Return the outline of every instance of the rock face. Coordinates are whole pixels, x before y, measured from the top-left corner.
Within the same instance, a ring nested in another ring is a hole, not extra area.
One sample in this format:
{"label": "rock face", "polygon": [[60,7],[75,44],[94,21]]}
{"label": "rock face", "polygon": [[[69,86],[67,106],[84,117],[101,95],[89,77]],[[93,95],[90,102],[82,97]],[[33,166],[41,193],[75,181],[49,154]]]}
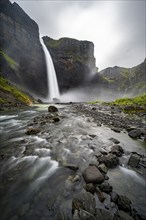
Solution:
{"label": "rock face", "polygon": [[12,82],[30,92],[33,94],[38,95],[45,97],[47,94],[47,84],[46,67],[44,53],[41,45],[39,39],[39,33],[38,26],[21,8],[17,3],[12,3],[8,0],[2,0],[0,3],[0,18],[1,22],[0,29],[0,44],[1,66],[1,74]]}
{"label": "rock face", "polygon": [[83,85],[88,81],[91,76],[91,72],[96,72],[95,64],[94,51],[94,46],[92,42],[86,41],[79,41],[75,39],[69,38],[62,38],[58,40],[55,40],[49,37],[45,36],[46,37],[43,37],[44,42],[48,49],[52,57],[54,64],[56,72],[60,90],[62,92],[69,89],[77,87]]}
{"label": "rock face", "polygon": [[[119,67],[117,66],[113,67],[109,67],[99,72],[98,77],[98,78],[102,77],[104,81],[102,82],[103,86],[105,85],[107,89],[107,87],[111,89],[116,89],[117,91],[124,92],[130,92],[134,95],[136,96],[136,95],[144,93],[146,88],[145,81],[145,76],[146,62],[146,58],[142,63],[134,67],[130,68]],[[97,78],[97,76],[94,77]],[[95,80],[96,79],[92,80],[95,81]]]}

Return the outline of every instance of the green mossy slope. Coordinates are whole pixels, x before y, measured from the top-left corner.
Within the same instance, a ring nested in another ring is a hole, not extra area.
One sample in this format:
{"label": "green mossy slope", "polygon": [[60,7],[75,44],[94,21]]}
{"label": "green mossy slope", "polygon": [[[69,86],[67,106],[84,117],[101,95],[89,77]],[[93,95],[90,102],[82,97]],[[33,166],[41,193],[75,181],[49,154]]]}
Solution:
{"label": "green mossy slope", "polygon": [[23,92],[19,90],[19,89],[14,86],[9,82],[1,76],[0,77],[0,105],[3,106],[16,106],[27,105],[31,105],[33,101],[33,99]]}

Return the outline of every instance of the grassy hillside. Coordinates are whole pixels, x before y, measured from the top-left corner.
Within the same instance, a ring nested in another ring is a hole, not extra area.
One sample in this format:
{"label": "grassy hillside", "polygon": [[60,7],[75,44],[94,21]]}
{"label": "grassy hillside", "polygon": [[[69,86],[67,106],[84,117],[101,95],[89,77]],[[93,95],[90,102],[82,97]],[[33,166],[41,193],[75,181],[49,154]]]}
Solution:
{"label": "grassy hillside", "polygon": [[10,83],[10,82],[1,76],[0,77],[0,106],[8,107],[10,106],[14,107],[23,105],[28,105],[32,104],[33,100],[33,99],[23,92],[21,91]]}
{"label": "grassy hillside", "polygon": [[129,105],[133,105],[146,106],[146,93],[142,94],[144,95],[137,96],[133,98],[121,98],[116,100],[112,102],[112,104],[125,106]]}

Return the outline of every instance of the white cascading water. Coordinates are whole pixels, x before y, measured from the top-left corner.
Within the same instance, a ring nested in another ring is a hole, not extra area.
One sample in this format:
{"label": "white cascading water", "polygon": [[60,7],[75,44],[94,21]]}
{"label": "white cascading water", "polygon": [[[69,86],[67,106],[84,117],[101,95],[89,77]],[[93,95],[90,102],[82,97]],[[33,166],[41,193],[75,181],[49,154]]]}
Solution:
{"label": "white cascading water", "polygon": [[46,62],[47,72],[47,77],[49,89],[49,96],[48,96],[50,101],[54,101],[55,99],[58,100],[60,99],[60,94],[57,80],[56,73],[55,71],[53,62],[50,54],[43,41],[41,37],[40,36],[40,41],[42,45],[45,55]]}

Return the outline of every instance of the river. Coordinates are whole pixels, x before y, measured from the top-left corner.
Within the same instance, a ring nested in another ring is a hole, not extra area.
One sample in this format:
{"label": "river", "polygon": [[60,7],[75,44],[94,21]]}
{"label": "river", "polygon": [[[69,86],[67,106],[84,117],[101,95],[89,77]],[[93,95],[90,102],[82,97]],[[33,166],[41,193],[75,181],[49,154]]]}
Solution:
{"label": "river", "polygon": [[[66,218],[61,219],[72,219],[71,206],[73,196],[81,191],[84,184],[85,184],[82,175],[83,170],[92,162],[96,163],[95,151],[97,154],[101,148],[108,149],[111,145],[110,137],[120,140],[120,144],[125,151],[124,155],[120,158],[121,162],[119,166],[108,171],[109,180],[114,190],[123,195],[127,195],[131,199],[133,206],[141,213],[145,214],[146,200],[146,181],[144,177],[140,172],[130,169],[127,164],[131,152],[135,151],[141,154],[146,154],[145,149],[144,142],[140,140],[133,140],[124,132],[117,133],[113,131],[108,127],[102,125],[98,126],[92,118],[80,113],[70,104],[58,104],[57,107],[59,111],[55,114],[61,120],[57,122],[48,121],[48,123],[41,124],[41,132],[35,135],[25,135],[26,131],[33,121],[33,119],[41,115],[52,114],[47,111],[48,105],[39,105],[23,110],[1,112],[0,117],[0,134],[1,138],[0,153],[0,176],[1,220],[15,220],[19,219],[28,220],[28,219],[35,220],[52,220],[57,219],[57,213],[60,212],[66,213]],[[69,180],[76,174],[81,179],[77,183],[71,184]],[[66,167],[69,163],[77,165],[79,169],[75,171]],[[97,206],[102,207],[103,205],[98,201]]]}

